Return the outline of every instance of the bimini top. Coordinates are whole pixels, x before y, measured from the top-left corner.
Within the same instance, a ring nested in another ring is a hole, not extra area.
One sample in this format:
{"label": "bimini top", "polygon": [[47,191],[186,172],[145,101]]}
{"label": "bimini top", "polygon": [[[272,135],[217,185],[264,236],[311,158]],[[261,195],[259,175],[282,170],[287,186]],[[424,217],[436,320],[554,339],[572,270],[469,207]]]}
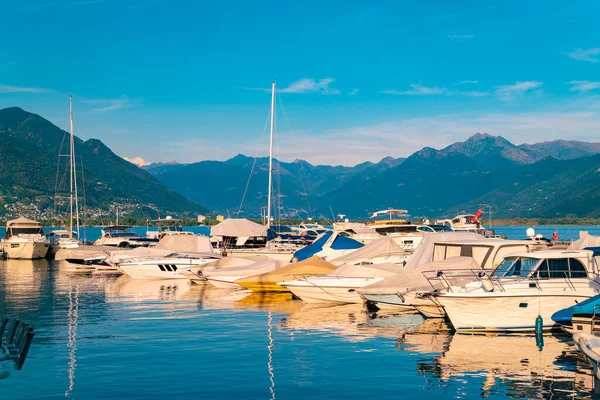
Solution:
{"label": "bimini top", "polygon": [[324,233],[320,236],[310,245],[298,250],[294,253],[294,257],[299,261],[302,261],[313,256],[324,249],[332,235],[335,235],[332,242],[327,246],[334,250],[342,250],[357,249],[363,247],[363,244],[353,239],[339,235],[331,231],[329,231]]}
{"label": "bimini top", "polygon": [[234,218],[229,218],[212,227],[211,230],[211,236],[236,237],[267,237],[267,227],[248,220],[244,218],[240,219]]}
{"label": "bimini top", "polygon": [[105,231],[120,230],[124,231],[129,229],[131,228],[130,226],[120,225],[116,225],[112,226],[107,226],[102,229]]}
{"label": "bimini top", "polygon": [[28,219],[28,218],[21,217],[16,219],[7,221],[7,228],[10,227],[41,227],[41,223],[38,222],[33,220]]}

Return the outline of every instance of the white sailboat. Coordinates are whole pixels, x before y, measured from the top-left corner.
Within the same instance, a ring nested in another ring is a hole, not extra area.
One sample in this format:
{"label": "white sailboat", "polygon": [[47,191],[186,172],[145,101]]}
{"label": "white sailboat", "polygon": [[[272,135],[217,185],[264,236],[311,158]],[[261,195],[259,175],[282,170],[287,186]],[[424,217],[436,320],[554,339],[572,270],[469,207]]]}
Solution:
{"label": "white sailboat", "polygon": [[[69,96],[69,107],[70,111],[69,116],[70,142],[69,149],[69,183],[70,187],[69,198],[69,230],[63,229],[51,231],[47,236],[51,243],[51,248],[50,253],[54,254],[60,249],[70,249],[79,247],[80,229],[78,196],[77,181],[77,174],[75,158],[75,153],[73,125],[72,100],[72,96]],[[74,216],[75,218],[75,232],[73,224]]]}
{"label": "white sailboat", "polygon": [[[287,262],[291,260],[294,252],[304,246],[299,244],[284,241],[272,240],[266,242],[265,247],[254,248],[250,248],[243,246],[236,246],[232,248],[227,248],[227,254],[233,256],[239,256],[260,255],[280,261]],[[275,106],[276,84],[274,80],[272,84],[270,122],[269,162],[268,175],[268,194],[266,216],[266,221],[265,223],[267,230],[271,227],[272,216],[273,163],[273,142],[275,126]]]}

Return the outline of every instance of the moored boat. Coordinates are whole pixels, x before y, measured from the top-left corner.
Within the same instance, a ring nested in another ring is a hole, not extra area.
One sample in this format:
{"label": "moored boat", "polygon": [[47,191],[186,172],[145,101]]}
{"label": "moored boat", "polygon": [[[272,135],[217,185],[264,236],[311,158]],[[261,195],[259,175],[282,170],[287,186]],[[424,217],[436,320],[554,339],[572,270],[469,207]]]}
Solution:
{"label": "moored boat", "polygon": [[[442,306],[456,331],[481,332],[491,331],[497,332],[532,331],[536,329],[536,324],[540,324],[542,329],[549,330],[558,326],[550,319],[553,313],[587,299],[600,292],[600,279],[597,274],[599,269],[592,250],[546,250],[535,252],[520,252],[509,255],[496,269],[491,275],[475,271],[464,272],[477,278],[464,286],[452,286],[452,276],[443,276],[450,283],[446,291],[434,293],[434,299]],[[542,320],[541,325],[538,321],[538,315]]]}
{"label": "moored boat", "polygon": [[44,234],[42,226],[40,222],[20,217],[22,218],[7,221],[5,238],[1,242],[1,246],[4,257],[10,259],[37,259],[45,257],[50,247],[50,242]]}

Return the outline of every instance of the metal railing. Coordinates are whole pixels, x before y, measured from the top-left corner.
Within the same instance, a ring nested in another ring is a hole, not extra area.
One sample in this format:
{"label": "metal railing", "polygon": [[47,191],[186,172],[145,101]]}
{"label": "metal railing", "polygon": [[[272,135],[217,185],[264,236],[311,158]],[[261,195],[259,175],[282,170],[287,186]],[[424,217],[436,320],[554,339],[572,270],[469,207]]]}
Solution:
{"label": "metal railing", "polygon": [[34,337],[33,328],[27,324],[17,320],[16,320],[9,324],[9,319],[4,319],[0,324],[0,362],[10,360],[14,361],[15,365],[15,369],[19,370],[21,369],[26,358],[33,338]]}

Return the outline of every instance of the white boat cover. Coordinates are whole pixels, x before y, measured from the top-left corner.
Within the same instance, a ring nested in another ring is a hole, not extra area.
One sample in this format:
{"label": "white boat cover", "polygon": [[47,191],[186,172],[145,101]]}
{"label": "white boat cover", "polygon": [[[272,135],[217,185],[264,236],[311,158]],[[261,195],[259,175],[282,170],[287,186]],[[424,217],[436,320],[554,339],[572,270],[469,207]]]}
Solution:
{"label": "white boat cover", "polygon": [[568,247],[568,249],[573,250],[580,250],[589,247],[596,247],[600,246],[600,236],[586,235],[585,237],[571,243]]}
{"label": "white boat cover", "polygon": [[164,249],[176,252],[189,253],[214,253],[214,250],[210,242],[210,240],[207,236],[191,235],[165,235],[154,247],[154,249]]}
{"label": "white boat cover", "polygon": [[422,240],[405,266],[405,270],[411,270],[416,268],[421,264],[433,261],[434,251],[434,246],[439,243],[459,241],[464,240],[469,241],[486,239],[477,233],[469,232],[431,232],[429,233],[425,233]]}
{"label": "white boat cover", "polygon": [[424,263],[417,267],[410,270],[406,268],[402,269],[395,275],[373,284],[363,287],[357,291],[362,294],[395,294],[399,292],[403,293],[415,290],[432,289],[422,272],[425,271],[444,271],[462,269],[469,269],[471,270],[480,268],[477,262],[471,257],[452,257],[452,258]]}
{"label": "white boat cover", "polygon": [[362,247],[348,254],[338,257],[331,261],[332,265],[341,266],[347,264],[354,264],[361,261],[367,261],[373,258],[394,255],[399,255],[407,253],[390,237],[388,236],[382,236],[382,237],[374,240]]}
{"label": "white boat cover", "polygon": [[212,268],[212,264],[202,269],[202,273],[205,277],[218,279],[219,276],[236,277],[244,277],[269,272],[281,267],[281,262],[271,259],[266,259],[247,265],[228,267]]}
{"label": "white boat cover", "polygon": [[392,263],[384,263],[386,264],[363,265],[346,265],[339,267],[328,275],[334,276],[347,277],[383,278],[385,278],[393,276],[402,271],[403,267]]}
{"label": "white boat cover", "polygon": [[248,220],[249,219],[241,219],[231,218],[225,220],[211,228],[211,236],[243,237],[263,237],[267,236],[267,227]]}

